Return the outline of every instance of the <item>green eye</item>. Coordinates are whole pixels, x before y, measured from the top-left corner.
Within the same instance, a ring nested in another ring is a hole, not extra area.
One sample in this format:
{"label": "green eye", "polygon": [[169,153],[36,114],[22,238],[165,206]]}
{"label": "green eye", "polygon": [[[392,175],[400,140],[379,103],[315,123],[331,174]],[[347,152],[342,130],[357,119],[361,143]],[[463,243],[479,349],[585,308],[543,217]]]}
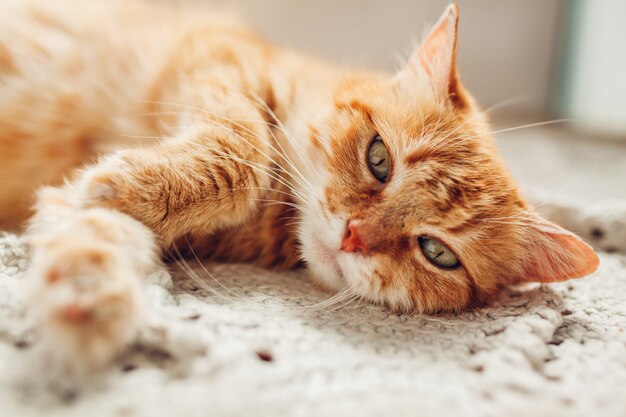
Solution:
{"label": "green eye", "polygon": [[424,255],[428,260],[436,266],[446,269],[453,269],[457,268],[461,265],[454,253],[444,244],[442,242],[432,238],[426,237],[419,237],[418,240],[419,244]]}
{"label": "green eye", "polygon": [[384,183],[389,175],[391,166],[391,162],[389,152],[386,146],[379,135],[376,135],[370,144],[367,153],[367,159],[368,167],[372,174],[379,182]]}

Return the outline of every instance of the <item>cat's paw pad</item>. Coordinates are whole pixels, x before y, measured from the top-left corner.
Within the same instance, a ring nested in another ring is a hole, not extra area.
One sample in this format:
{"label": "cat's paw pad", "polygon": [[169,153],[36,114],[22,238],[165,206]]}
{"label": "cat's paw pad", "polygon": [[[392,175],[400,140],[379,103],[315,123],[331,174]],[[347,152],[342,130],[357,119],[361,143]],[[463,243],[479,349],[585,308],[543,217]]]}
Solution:
{"label": "cat's paw pad", "polygon": [[58,241],[43,248],[36,248],[30,273],[33,286],[33,305],[40,327],[42,349],[51,353],[61,362],[88,370],[96,369],[107,364],[126,346],[133,336],[137,326],[140,297],[139,278],[124,257],[133,255],[122,253],[106,243],[96,242]]}

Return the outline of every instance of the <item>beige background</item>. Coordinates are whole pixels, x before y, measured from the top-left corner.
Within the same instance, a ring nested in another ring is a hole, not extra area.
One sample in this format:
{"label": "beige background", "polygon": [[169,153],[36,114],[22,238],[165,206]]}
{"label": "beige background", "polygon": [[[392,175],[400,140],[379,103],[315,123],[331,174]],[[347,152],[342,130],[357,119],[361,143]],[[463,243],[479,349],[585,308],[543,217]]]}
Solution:
{"label": "beige background", "polygon": [[[449,2],[445,0],[393,0],[389,1],[361,0],[242,0],[220,1],[205,1],[237,11],[269,38],[281,44],[307,51],[341,63],[391,69],[396,68],[400,57],[407,55],[410,48],[422,35],[428,24],[434,23]],[[527,115],[542,115],[547,107],[552,89],[552,78],[559,20],[560,0],[461,0],[460,44],[459,59],[462,78],[484,107],[505,101],[509,112]]]}

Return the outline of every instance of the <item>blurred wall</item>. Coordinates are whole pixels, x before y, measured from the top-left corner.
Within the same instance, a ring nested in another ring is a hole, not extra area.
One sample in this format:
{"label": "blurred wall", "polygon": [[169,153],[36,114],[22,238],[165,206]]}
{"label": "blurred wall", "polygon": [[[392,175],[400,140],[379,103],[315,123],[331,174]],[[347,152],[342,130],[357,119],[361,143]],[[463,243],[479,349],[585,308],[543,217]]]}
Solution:
{"label": "blurred wall", "polygon": [[[396,68],[400,57],[406,56],[412,46],[422,35],[428,24],[434,23],[450,1],[444,0],[279,0],[209,0],[210,4],[237,11],[269,38],[281,44],[316,54],[341,63],[387,69]],[[560,8],[560,0],[460,0],[460,18],[459,63],[463,80],[485,108],[504,101],[509,112],[541,116],[549,106]]]}
{"label": "blurred wall", "polygon": [[626,94],[626,26],[623,22],[626,18],[626,0],[571,0],[568,4],[570,13],[569,42],[568,53],[563,68],[564,77],[561,81],[560,108],[563,114],[573,117],[580,126],[590,131],[608,133],[617,138],[626,139],[626,106],[623,99]]}

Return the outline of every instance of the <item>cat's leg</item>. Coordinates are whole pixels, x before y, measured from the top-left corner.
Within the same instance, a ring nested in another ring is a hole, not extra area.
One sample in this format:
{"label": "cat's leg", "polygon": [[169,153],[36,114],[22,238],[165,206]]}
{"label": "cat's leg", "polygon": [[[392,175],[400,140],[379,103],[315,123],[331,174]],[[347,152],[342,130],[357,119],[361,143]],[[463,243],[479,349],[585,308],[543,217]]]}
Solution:
{"label": "cat's leg", "polygon": [[210,125],[147,148],[123,150],[104,158],[101,162],[85,170],[72,182],[62,188],[49,188],[41,191],[29,234],[34,256],[29,275],[35,289],[33,306],[38,310],[44,345],[66,358],[60,358],[90,368],[104,364],[122,349],[131,338],[138,322],[141,300],[139,291],[141,280],[158,262],[155,246],[167,247],[176,238],[190,231],[209,231],[243,221],[254,211],[257,200],[269,185],[269,135],[263,122],[245,129],[248,134],[242,134],[241,127]]}
{"label": "cat's leg", "polygon": [[[128,214],[153,230],[162,244],[166,246],[182,235],[191,232],[206,232],[240,223],[248,218],[260,197],[270,185],[272,153],[268,136],[255,133],[253,138],[234,129],[217,125],[212,127],[202,127],[179,138],[165,141],[155,146],[148,148],[121,151],[106,158],[83,175],[78,184],[84,207],[107,207]],[[268,129],[260,121],[259,126]]]}

